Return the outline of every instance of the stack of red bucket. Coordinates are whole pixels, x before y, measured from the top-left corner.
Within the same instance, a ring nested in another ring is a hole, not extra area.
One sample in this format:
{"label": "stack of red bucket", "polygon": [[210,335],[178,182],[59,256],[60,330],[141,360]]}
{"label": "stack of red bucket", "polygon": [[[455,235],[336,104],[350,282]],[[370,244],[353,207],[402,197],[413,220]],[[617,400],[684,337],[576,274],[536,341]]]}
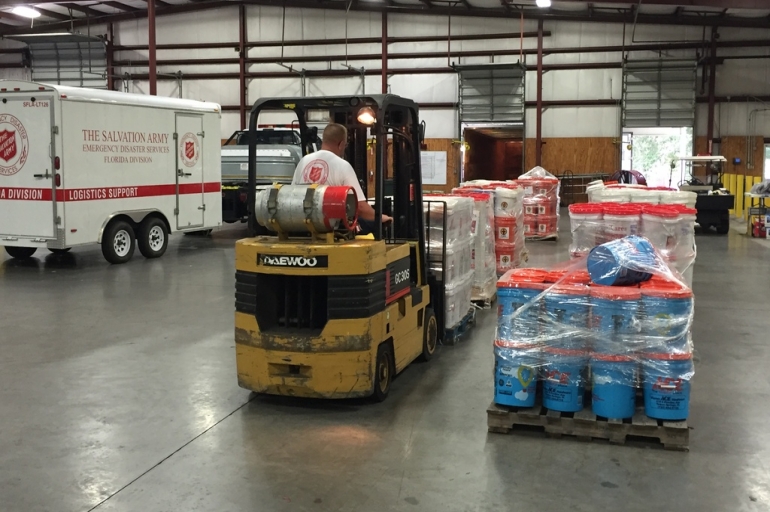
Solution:
{"label": "stack of red bucket", "polygon": [[505,183],[495,188],[495,206],[494,211],[496,268],[499,276],[513,268],[517,268],[521,263],[525,245],[523,218],[523,208],[524,190],[516,183]]}
{"label": "stack of red bucket", "polygon": [[543,177],[521,177],[518,181],[524,189],[524,230],[526,239],[543,239],[555,237],[558,231],[559,180],[555,178]]}

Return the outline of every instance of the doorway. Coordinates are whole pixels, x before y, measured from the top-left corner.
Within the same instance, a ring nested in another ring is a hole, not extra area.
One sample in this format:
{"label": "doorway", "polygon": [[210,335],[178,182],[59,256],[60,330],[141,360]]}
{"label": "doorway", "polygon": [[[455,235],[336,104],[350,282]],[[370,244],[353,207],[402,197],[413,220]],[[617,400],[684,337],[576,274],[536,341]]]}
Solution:
{"label": "doorway", "polygon": [[489,180],[508,180],[518,178],[523,172],[524,147],[523,128],[519,125],[499,125],[497,126],[467,126],[463,127],[462,139],[464,143],[461,147],[462,157],[462,170],[461,177],[462,181],[467,181],[480,179]]}
{"label": "doorway", "polygon": [[678,185],[679,177],[679,157],[692,155],[693,141],[693,127],[657,127],[653,128],[626,128],[622,135],[621,161],[623,171],[638,171],[645,177],[647,185],[653,187],[674,187]]}

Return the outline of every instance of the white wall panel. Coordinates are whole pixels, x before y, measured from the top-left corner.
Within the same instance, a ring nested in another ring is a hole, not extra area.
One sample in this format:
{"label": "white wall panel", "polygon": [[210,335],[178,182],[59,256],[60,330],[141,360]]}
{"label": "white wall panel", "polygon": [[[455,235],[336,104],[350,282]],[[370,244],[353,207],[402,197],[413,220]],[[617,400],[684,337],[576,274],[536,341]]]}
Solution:
{"label": "white wall panel", "polygon": [[426,123],[426,138],[450,138],[454,139],[458,138],[457,129],[458,125],[457,114],[457,110],[445,109],[421,109],[419,114],[422,122],[423,119]]}
{"label": "white wall panel", "polygon": [[[545,22],[545,30],[553,33],[544,39],[546,64],[615,63],[622,59],[620,52],[549,54],[547,49],[622,45],[623,26],[618,24],[560,22]],[[234,42],[238,39],[238,8],[234,7],[158,18],[157,43]],[[620,69],[550,71],[544,75],[544,100],[619,99],[622,85]],[[616,136],[618,108],[612,107],[550,108],[543,115],[543,137]],[[718,67],[717,95],[767,95],[770,81],[770,59],[760,60],[728,60]],[[286,9],[285,38],[290,40],[345,38],[346,16],[342,11]],[[457,77],[451,73],[430,75],[394,75],[389,78],[390,90],[424,103],[457,102]],[[390,14],[388,21],[389,35],[397,37],[418,36],[446,37],[448,18]],[[281,41],[283,9],[278,7],[247,6],[249,40],[255,41]],[[184,80],[184,97],[234,105],[238,104],[238,80]],[[447,41],[391,44],[389,53],[431,52],[440,54],[437,58],[390,60],[389,69],[407,69],[446,67]],[[451,35],[471,34],[516,33],[520,28],[519,19],[455,18],[451,20]],[[639,25],[634,36],[637,42],[700,41],[703,33],[701,28]],[[300,94],[300,78],[252,79],[247,87],[249,104],[263,96],[296,96]],[[758,105],[725,104],[717,107],[715,134],[745,134],[748,113]],[[352,76],[336,78],[308,78],[308,95],[356,94],[361,92],[360,78]],[[376,13],[349,12],[347,16],[347,33],[349,38],[381,36],[381,16]],[[422,115],[428,122],[428,137],[456,137],[456,112],[451,110],[423,110]],[[147,43],[147,20],[133,20],[116,24],[117,44],[140,45]],[[519,38],[501,40],[451,41],[451,51],[518,50]],[[158,52],[158,59],[237,58],[234,48]],[[346,55],[345,44],[309,46],[289,46],[284,48],[285,57]],[[210,66],[160,65],[160,72],[207,73],[238,73],[238,65]],[[380,43],[347,46],[347,54],[372,54],[375,59],[349,62],[356,67],[379,69]],[[770,30],[720,29],[721,40],[769,39]],[[455,63],[517,62],[518,54],[504,56],[452,58]],[[343,61],[291,63],[298,70],[343,69]],[[532,101],[536,98],[535,55],[528,55],[527,100]],[[281,47],[250,49],[248,57],[280,59]],[[720,49],[720,55],[770,55],[769,49]],[[287,72],[284,68],[273,63],[249,65],[249,72]],[[238,113],[223,114],[223,131],[233,131],[239,123]],[[159,95],[177,96],[177,84],[173,81],[160,81]],[[372,95],[380,92],[380,76],[366,76],[366,92]],[[147,60],[147,51],[118,53],[116,60]],[[697,133],[705,133],[706,105],[698,104]],[[535,137],[534,109],[527,109],[527,137]],[[770,114],[758,116],[758,128],[770,137]],[[0,77],[25,78],[25,70],[0,69]],[[693,58],[695,50],[667,52],[671,58]],[[148,93],[147,82],[131,82],[132,92]],[[632,52],[633,59],[655,58],[655,52]],[[536,48],[536,37],[523,40],[524,49]],[[524,31],[536,31],[537,21],[526,20]],[[626,26],[626,45],[631,47],[631,28]],[[104,33],[104,27],[91,27],[91,33]],[[10,41],[0,41],[0,48],[18,44]],[[146,74],[146,68],[133,68],[136,72]]]}
{"label": "white wall panel", "polygon": [[401,95],[412,99],[419,103],[450,102],[457,102],[458,96],[457,74],[424,75],[394,75],[389,78],[389,84],[391,93]]}
{"label": "white wall panel", "polygon": [[[725,60],[723,65],[717,66],[717,83],[716,92],[717,96],[744,95],[770,95],[770,58],[760,60]],[[752,49],[751,54],[759,54],[758,49]],[[764,49],[763,53],[770,56],[770,50]]]}
{"label": "white wall panel", "polygon": [[[232,133],[240,129],[240,114],[237,112],[226,112],[222,114],[221,131],[221,138],[224,139],[228,138]],[[248,123],[248,117],[247,120]]]}

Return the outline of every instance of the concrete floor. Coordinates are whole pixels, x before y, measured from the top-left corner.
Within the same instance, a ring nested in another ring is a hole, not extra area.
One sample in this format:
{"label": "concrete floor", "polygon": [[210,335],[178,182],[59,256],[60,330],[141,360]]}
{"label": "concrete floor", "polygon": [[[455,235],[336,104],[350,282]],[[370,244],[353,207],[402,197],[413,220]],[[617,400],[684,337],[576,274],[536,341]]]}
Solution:
{"label": "concrete floor", "polygon": [[[138,255],[128,265],[108,266],[97,247],[80,248],[63,257],[44,254],[28,264],[0,258],[0,452],[0,508],[1,512],[136,511],[503,511],[507,510],[580,511],[770,511],[770,351],[768,345],[770,274],[770,246],[732,232],[728,237],[699,235],[695,275],[696,315],[694,335],[698,356],[692,401],[691,452],[547,439],[540,435],[488,435],[485,410],[492,398],[494,312],[483,313],[473,333],[458,346],[444,347],[430,364],[413,364],[395,381],[389,400],[377,406],[361,402],[320,402],[251,396],[236,385],[233,338],[233,242],[244,233],[230,228],[208,239],[175,236],[165,257],[151,262]],[[565,259],[568,239],[531,244],[532,264],[545,264]]]}

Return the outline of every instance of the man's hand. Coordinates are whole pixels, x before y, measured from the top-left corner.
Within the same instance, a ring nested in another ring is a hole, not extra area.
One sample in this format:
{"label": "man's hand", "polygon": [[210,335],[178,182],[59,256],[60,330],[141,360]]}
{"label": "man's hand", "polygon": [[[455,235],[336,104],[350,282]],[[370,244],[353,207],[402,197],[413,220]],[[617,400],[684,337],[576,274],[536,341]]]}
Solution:
{"label": "man's hand", "polygon": [[393,220],[393,218],[387,215],[383,214],[382,215],[382,223],[384,224],[391,223]]}

